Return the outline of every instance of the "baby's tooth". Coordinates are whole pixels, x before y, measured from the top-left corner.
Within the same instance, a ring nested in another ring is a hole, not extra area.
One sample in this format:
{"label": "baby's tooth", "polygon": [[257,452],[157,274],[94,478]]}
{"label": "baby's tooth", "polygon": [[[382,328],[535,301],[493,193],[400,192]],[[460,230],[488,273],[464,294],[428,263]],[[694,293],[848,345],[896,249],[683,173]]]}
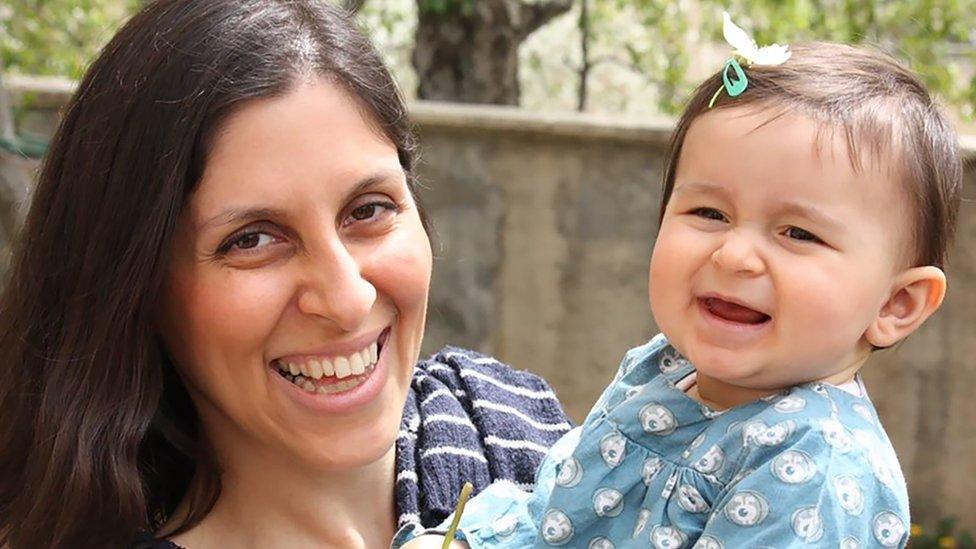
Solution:
{"label": "baby's tooth", "polygon": [[376,342],[374,342],[369,347],[370,358],[371,358],[370,362],[374,364],[377,360],[378,354],[378,347]]}
{"label": "baby's tooth", "polygon": [[373,363],[371,359],[370,354],[368,348],[360,352],[361,358],[363,362],[364,366],[371,366]]}
{"label": "baby's tooth", "polygon": [[323,359],[321,362],[324,377],[325,376],[331,376],[335,375],[335,370],[332,362],[327,359]]}
{"label": "baby's tooth", "polygon": [[302,363],[298,365],[300,369],[301,374],[307,377],[310,377],[310,373],[307,362],[306,363]]}
{"label": "baby's tooth", "polygon": [[351,355],[349,360],[351,372],[356,375],[364,373],[364,365],[360,354],[357,352]]}
{"label": "baby's tooth", "polygon": [[335,375],[340,379],[347,377],[351,374],[351,370],[349,362],[346,358],[342,357],[338,357],[335,361],[334,365],[335,369]]}
{"label": "baby's tooth", "polygon": [[288,369],[292,375],[298,375],[301,371],[297,364],[292,363],[288,363],[287,365]]}
{"label": "baby's tooth", "polygon": [[311,392],[315,392],[316,388],[314,384],[313,383],[309,381],[305,381],[302,386],[304,390]]}
{"label": "baby's tooth", "polygon": [[308,366],[310,374],[313,379],[320,379],[323,373],[322,368],[319,362],[314,359],[308,361]]}

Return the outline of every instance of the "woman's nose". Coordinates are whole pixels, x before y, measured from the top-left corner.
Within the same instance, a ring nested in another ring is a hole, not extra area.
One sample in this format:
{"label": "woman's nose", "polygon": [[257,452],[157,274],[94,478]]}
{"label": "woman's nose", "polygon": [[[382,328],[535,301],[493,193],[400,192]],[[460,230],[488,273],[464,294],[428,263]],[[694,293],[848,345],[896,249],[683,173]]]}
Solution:
{"label": "woman's nose", "polygon": [[376,288],[363,275],[360,263],[340,240],[326,246],[324,250],[311,254],[305,267],[308,273],[298,299],[298,308],[303,314],[314,315],[330,320],[344,331],[355,331],[368,317],[377,297]]}
{"label": "woman's nose", "polygon": [[765,272],[765,264],[763,260],[758,254],[755,244],[748,235],[744,235],[734,231],[730,231],[721,244],[712,254],[711,259],[714,264],[721,269],[739,276],[756,276]]}

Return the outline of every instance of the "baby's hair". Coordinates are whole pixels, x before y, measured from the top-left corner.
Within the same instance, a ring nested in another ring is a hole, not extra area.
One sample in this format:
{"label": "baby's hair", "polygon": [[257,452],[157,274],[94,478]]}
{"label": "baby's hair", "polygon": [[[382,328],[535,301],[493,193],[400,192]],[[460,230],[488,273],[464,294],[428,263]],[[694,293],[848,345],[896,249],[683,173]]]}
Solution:
{"label": "baby's hair", "polygon": [[[740,96],[730,98],[724,90],[718,94],[712,109],[747,107],[770,109],[770,119],[791,113],[807,116],[821,123],[826,131],[841,130],[846,139],[848,153],[855,171],[863,170],[864,148],[878,166],[891,165],[889,172],[899,178],[912,201],[913,228],[912,233],[912,266],[932,265],[944,269],[953,236],[962,183],[962,164],[955,132],[916,75],[889,56],[874,50],[833,43],[809,43],[791,46],[792,57],[780,66],[747,66],[748,87]],[[683,142],[693,120],[710,111],[709,103],[722,86],[722,70],[707,79],[696,89],[678,123],[672,137],[665,174],[660,213],[662,218],[673,189]]]}

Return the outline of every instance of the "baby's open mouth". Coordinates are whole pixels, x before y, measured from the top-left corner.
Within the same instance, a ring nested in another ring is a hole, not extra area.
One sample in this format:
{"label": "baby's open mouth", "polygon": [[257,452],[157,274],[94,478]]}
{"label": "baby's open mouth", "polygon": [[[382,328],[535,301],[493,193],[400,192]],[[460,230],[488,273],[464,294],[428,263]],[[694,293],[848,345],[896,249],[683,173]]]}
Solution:
{"label": "baby's open mouth", "polygon": [[734,303],[717,298],[702,298],[700,300],[703,306],[712,314],[724,320],[737,323],[755,325],[762,324],[772,318],[768,315],[739,304]]}
{"label": "baby's open mouth", "polygon": [[271,362],[272,369],[280,376],[309,393],[332,394],[343,392],[363,383],[375,369],[390,331],[387,327],[376,340],[360,350],[345,356],[310,358],[300,363],[275,360]]}

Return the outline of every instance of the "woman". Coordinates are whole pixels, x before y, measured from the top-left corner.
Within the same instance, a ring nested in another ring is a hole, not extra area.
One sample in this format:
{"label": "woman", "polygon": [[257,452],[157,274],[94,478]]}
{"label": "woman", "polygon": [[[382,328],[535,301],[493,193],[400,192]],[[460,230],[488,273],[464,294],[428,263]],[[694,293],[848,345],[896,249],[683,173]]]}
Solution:
{"label": "woman", "polygon": [[464,480],[481,487],[498,478],[530,484],[542,450],[570,427],[545,383],[464,350],[447,349],[415,368],[424,324],[431,260],[426,219],[415,192],[415,149],[402,100],[379,56],[341,10],[313,0],[164,0],[148,6],[119,32],[91,67],[65,113],[43,169],[0,307],[0,546],[19,547],[126,547],[140,538],[150,547],[386,547],[397,528],[437,524],[450,510]]}

